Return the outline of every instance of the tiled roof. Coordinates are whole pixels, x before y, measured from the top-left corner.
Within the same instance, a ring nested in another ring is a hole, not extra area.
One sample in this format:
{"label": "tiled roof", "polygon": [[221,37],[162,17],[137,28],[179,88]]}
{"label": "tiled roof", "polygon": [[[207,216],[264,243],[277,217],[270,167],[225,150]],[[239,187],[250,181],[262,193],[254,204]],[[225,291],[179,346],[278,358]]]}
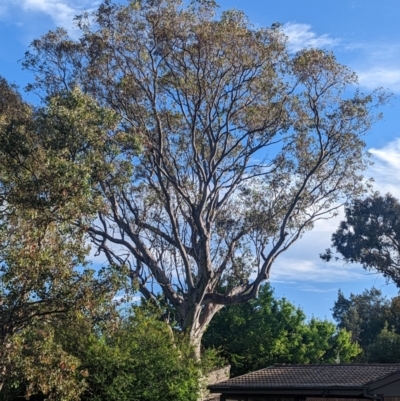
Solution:
{"label": "tiled roof", "polygon": [[400,364],[327,364],[325,365],[277,365],[241,376],[210,386],[210,389],[215,388],[221,389],[226,388],[234,389],[237,388],[269,388],[273,389],[284,388],[293,388],[350,387],[364,387],[368,384],[400,371]]}

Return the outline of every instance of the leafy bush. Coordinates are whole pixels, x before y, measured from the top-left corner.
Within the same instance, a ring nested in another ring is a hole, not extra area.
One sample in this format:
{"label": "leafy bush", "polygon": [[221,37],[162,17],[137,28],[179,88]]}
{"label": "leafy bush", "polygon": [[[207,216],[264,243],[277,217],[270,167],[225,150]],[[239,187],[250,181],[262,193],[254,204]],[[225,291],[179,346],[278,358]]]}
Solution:
{"label": "leafy bush", "polygon": [[82,395],[82,400],[89,401],[197,401],[199,391],[200,365],[194,356],[193,351],[186,338],[179,333],[174,333],[168,324],[161,321],[141,308],[135,308],[133,316],[124,321],[114,333],[97,336],[92,335],[88,342],[86,351],[79,356],[83,367],[88,373],[88,390]]}

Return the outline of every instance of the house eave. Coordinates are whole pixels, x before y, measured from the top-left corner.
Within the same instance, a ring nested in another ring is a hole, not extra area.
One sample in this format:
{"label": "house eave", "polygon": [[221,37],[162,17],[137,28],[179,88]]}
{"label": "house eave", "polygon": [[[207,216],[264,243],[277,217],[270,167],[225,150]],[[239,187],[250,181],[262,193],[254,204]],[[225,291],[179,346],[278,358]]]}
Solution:
{"label": "house eave", "polygon": [[238,386],[226,387],[210,386],[209,389],[211,393],[220,393],[226,395],[241,395],[245,394],[250,395],[259,394],[259,395],[282,396],[294,396],[292,395],[300,396],[317,397],[319,396],[329,398],[335,398],[339,397],[344,398],[348,397],[364,398],[365,387],[308,387],[280,387],[268,388],[260,386],[261,387],[254,387]]}

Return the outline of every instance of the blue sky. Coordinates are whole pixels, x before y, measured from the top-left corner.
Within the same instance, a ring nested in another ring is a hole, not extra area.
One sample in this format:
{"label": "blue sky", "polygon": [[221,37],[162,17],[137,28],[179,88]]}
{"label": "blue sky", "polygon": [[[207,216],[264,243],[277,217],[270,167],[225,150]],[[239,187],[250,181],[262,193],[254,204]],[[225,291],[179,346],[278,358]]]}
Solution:
{"label": "blue sky", "polygon": [[[366,92],[381,86],[390,90],[395,96],[388,107],[383,108],[384,120],[375,125],[366,138],[367,146],[373,156],[374,166],[367,172],[375,181],[374,187],[383,193],[390,192],[400,198],[400,33],[398,22],[400,11],[400,0],[338,0],[332,1],[310,0],[219,0],[221,9],[234,8],[244,10],[255,26],[267,26],[274,22],[283,23],[292,50],[297,50],[305,46],[317,46],[332,50],[339,61],[357,72],[361,90]],[[340,217],[332,221],[324,221],[319,224],[275,263],[272,271],[271,282],[279,296],[286,296],[289,300],[302,307],[307,314],[330,318],[333,304],[340,287],[347,295],[351,292],[357,293],[374,285],[390,296],[397,295],[397,290],[393,284],[386,285],[385,280],[375,274],[369,274],[354,265],[346,266],[339,262],[326,264],[317,256],[330,245],[330,237],[340,221]],[[0,75],[22,87],[32,79],[29,73],[22,70],[19,62],[32,40],[57,26],[64,26],[77,36],[71,19],[83,9],[95,9],[99,2],[91,0],[0,0]]]}

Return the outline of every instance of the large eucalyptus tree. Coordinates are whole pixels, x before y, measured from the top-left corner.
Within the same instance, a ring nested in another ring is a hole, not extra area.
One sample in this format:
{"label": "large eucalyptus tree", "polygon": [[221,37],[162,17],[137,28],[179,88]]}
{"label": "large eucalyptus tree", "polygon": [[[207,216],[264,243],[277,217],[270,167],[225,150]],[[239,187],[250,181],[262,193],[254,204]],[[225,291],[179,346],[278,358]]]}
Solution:
{"label": "large eucalyptus tree", "polygon": [[[29,88],[45,96],[78,87],[103,106],[110,108],[122,118],[117,131],[109,131],[109,139],[119,150],[108,173],[89,184],[104,199],[96,220],[82,219],[77,223],[88,232],[94,247],[114,265],[126,269],[133,285],[149,300],[161,291],[176,310],[180,327],[189,333],[193,344],[199,348],[203,333],[216,312],[225,305],[247,301],[257,295],[261,283],[269,278],[274,261],[319,220],[332,217],[341,204],[364,191],[364,181],[361,173],[367,165],[362,137],[378,117],[373,108],[385,100],[384,93],[363,94],[354,88],[358,77],[337,61],[332,53],[317,49],[307,49],[295,54],[288,53],[285,37],[278,25],[268,28],[253,27],[242,12],[234,10],[219,13],[213,1],[194,1],[188,6],[177,0],[142,0],[120,5],[105,1],[93,15],[82,15],[76,19],[83,35],[77,40],[71,39],[61,28],[34,41],[24,60],[24,67],[34,72],[36,80]],[[136,151],[139,140],[142,151]]]}

